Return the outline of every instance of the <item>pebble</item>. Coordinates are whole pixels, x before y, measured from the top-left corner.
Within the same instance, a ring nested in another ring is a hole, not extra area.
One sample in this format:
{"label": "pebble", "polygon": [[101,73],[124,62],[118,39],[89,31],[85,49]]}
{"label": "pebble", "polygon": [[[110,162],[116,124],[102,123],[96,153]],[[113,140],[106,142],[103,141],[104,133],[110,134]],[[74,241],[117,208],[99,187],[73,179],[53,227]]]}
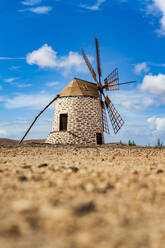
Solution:
{"label": "pebble", "polygon": [[30,169],[32,167],[30,166],[26,165],[21,168],[25,169]]}
{"label": "pebble", "polygon": [[43,164],[38,165],[38,168],[47,167],[49,165],[47,163],[43,163]]}
{"label": "pebble", "polygon": [[76,167],[68,167],[72,170],[72,172],[76,173],[80,170]]}
{"label": "pebble", "polygon": [[28,180],[26,176],[23,175],[18,177],[19,181],[23,181],[21,182],[26,181]]}
{"label": "pebble", "polygon": [[76,215],[81,216],[85,215],[94,211],[95,209],[95,205],[93,201],[91,201],[89,202],[80,204],[79,206],[75,207],[74,211]]}

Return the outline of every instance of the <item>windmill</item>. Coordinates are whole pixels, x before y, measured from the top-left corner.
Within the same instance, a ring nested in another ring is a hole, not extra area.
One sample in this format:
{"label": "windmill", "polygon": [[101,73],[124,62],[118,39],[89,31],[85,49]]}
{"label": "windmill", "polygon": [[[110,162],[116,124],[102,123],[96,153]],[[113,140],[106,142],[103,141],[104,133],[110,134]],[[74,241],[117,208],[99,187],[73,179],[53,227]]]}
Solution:
{"label": "windmill", "polygon": [[42,113],[55,101],[55,106],[53,128],[46,141],[47,143],[58,144],[102,144],[104,137],[103,133],[109,133],[109,126],[107,118],[107,112],[109,117],[115,134],[120,130],[124,123],[124,122],[119,113],[114,106],[112,102],[109,97],[105,95],[105,91],[112,91],[119,90],[119,86],[125,84],[133,83],[136,81],[127,82],[123,83],[119,83],[119,76],[117,68],[110,73],[104,80],[103,85],[101,82],[102,73],[101,71],[100,60],[99,47],[97,38],[95,38],[97,64],[98,80],[95,72],[90,63],[82,48],[82,54],[86,64],[91,73],[93,78],[96,83],[93,83],[76,78],[73,79],[60,93],[56,95],[54,99],[37,115],[19,143],[21,143],[25,138],[34,124]]}
{"label": "windmill", "polygon": [[101,103],[102,110],[103,128],[105,133],[109,134],[109,127],[107,119],[106,110],[108,114],[115,134],[119,131],[124,124],[124,122],[122,118],[110,99],[106,94],[105,96],[105,91],[114,91],[119,90],[119,86],[125,84],[133,83],[137,81],[126,82],[124,83],[119,83],[119,77],[118,68],[114,69],[104,80],[104,82],[102,85],[101,80],[102,74],[100,62],[100,56],[98,39],[96,37],[95,40],[97,64],[98,80],[96,74],[89,61],[83,49],[82,50],[82,54],[86,64],[94,80],[97,84],[97,87],[99,92]]}

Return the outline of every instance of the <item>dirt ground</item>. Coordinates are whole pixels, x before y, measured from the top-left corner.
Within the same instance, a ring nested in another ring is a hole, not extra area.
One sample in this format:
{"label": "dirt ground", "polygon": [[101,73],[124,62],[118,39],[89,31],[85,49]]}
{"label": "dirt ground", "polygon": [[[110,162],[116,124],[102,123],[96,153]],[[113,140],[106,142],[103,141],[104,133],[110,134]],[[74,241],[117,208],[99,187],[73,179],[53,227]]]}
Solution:
{"label": "dirt ground", "polygon": [[42,144],[28,144],[20,146],[15,144],[9,145],[0,145],[0,248],[104,248],[163,248],[165,241],[165,149],[130,147],[118,145],[105,145],[98,147],[85,148],[77,147],[59,147]]}

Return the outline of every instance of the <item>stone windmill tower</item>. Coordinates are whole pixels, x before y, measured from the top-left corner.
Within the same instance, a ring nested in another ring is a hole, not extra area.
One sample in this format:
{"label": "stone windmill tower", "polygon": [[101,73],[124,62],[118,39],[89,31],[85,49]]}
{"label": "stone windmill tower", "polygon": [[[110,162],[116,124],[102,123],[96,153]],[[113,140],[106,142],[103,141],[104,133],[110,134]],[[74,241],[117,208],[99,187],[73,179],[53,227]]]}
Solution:
{"label": "stone windmill tower", "polygon": [[91,144],[102,143],[104,142],[103,133],[102,111],[99,93],[96,84],[75,78],[59,93],[59,97],[55,101],[55,107],[54,116],[53,129],[46,141],[47,143],[60,144]]}
{"label": "stone windmill tower", "polygon": [[102,74],[101,72],[99,51],[98,42],[97,38],[95,38],[96,50],[97,64],[97,68],[99,80],[97,80],[96,74],[83,50],[82,51],[83,57],[93,78],[96,83],[93,83],[79,79],[75,78],[41,111],[36,117],[31,125],[21,140],[20,143],[22,142],[40,115],[55,101],[55,107],[53,127],[52,131],[47,138],[46,143],[57,144],[78,144],[89,145],[104,144],[104,132],[109,134],[109,125],[107,119],[107,115],[109,116],[115,135],[125,123],[111,101],[108,96],[105,96],[105,91],[110,91],[119,90],[119,85],[133,83],[136,81],[121,83],[119,83],[118,69],[113,70],[109,76],[104,79],[104,84],[101,83],[101,78]]}

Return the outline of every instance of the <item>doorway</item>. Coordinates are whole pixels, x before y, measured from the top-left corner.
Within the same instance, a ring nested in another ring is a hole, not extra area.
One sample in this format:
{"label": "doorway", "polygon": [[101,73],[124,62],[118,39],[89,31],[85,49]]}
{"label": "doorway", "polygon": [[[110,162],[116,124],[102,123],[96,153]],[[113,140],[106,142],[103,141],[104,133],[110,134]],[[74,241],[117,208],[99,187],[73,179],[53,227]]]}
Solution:
{"label": "doorway", "polygon": [[102,135],[101,133],[96,133],[96,137],[97,145],[102,145],[103,144]]}
{"label": "doorway", "polygon": [[60,131],[67,131],[68,118],[68,114],[60,114]]}

